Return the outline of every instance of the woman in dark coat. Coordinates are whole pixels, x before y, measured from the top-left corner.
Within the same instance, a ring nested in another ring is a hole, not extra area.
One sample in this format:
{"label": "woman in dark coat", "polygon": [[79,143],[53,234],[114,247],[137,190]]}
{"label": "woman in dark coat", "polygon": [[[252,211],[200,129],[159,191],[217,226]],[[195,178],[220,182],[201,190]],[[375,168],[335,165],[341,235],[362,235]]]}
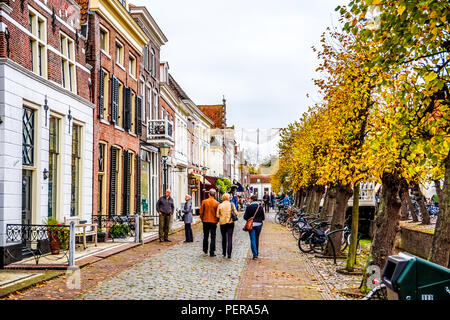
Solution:
{"label": "woman in dark coat", "polygon": [[185,242],[193,242],[193,235],[191,225],[193,220],[192,209],[192,205],[191,196],[187,195],[186,194],[185,201],[186,201],[182,210],[184,214],[183,216],[183,220],[185,224],[185,234],[186,238]]}
{"label": "woman in dark coat", "polygon": [[[256,195],[253,195],[251,198],[252,203],[247,207],[244,215],[244,219],[247,220],[254,216],[253,223],[253,229],[249,233],[251,248],[253,255],[253,259],[257,259],[259,252],[259,238],[262,228],[263,222],[265,219],[264,210],[262,206],[258,204]],[[256,216],[255,214],[256,211]]]}

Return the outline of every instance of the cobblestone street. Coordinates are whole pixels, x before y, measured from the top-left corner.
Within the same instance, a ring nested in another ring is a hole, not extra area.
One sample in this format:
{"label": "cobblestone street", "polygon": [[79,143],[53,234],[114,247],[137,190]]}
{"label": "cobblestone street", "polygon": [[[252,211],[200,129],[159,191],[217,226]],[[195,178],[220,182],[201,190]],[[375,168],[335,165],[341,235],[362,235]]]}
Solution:
{"label": "cobblestone street", "polygon": [[81,269],[81,289],[67,289],[65,275],[24,291],[8,296],[7,299],[44,299],[115,300],[119,299],[132,300],[233,300],[268,300],[272,299],[293,300],[306,300],[335,299],[313,264],[308,260],[307,256],[300,253],[289,231],[273,221],[274,212],[267,214],[260,240],[260,255],[258,260],[252,260],[249,242],[248,233],[242,230],[244,222],[241,214],[234,231],[232,259],[222,258],[220,227],[217,227],[216,248],[216,257],[205,256],[202,251],[202,242],[203,236],[201,223],[193,227],[194,235],[194,243],[184,243],[184,231],[170,235],[171,243],[162,243],[155,241],[117,254],[87,266]]}
{"label": "cobblestone street", "polygon": [[193,299],[222,299],[234,299],[240,276],[245,264],[249,246],[248,234],[242,230],[244,221],[241,217],[235,227],[232,258],[228,259],[221,257],[221,235],[217,226],[216,249],[217,257],[204,256],[202,250],[202,232],[194,234],[194,243],[185,243],[181,242],[169,248],[157,256],[149,258],[103,283],[99,286],[83,294],[79,299]]}

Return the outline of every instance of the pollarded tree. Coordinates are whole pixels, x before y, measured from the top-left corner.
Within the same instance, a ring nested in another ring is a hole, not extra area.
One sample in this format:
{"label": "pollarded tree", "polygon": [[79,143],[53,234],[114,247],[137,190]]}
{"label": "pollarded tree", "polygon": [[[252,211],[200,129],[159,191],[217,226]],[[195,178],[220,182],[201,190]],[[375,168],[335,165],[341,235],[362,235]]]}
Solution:
{"label": "pollarded tree", "polygon": [[[400,155],[404,161],[403,165],[408,169],[401,173],[408,178],[424,177],[420,169],[427,165],[429,169],[427,173],[433,180],[444,178],[444,187],[441,192],[441,204],[430,256],[430,260],[445,266],[450,265],[450,193],[449,183],[450,175],[450,139],[449,77],[450,27],[450,5],[449,1],[425,0],[390,0],[386,1],[374,0],[355,0],[350,3],[349,13],[345,8],[337,8],[345,17],[354,17],[345,29],[357,35],[364,41],[373,41],[375,58],[365,65],[380,67],[394,75],[398,75],[395,95],[402,107],[389,116],[393,127],[399,134],[397,139],[389,139],[405,147],[410,144],[407,154]],[[369,14],[375,9],[380,13],[371,18],[375,23],[368,23]],[[416,157],[420,158],[419,165],[411,165],[407,162],[417,163]]]}

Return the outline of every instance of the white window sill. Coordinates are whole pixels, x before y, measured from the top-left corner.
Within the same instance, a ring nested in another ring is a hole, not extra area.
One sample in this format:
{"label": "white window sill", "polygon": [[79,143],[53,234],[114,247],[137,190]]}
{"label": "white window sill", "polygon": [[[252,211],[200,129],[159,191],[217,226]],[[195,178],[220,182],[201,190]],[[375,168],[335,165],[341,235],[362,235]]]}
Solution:
{"label": "white window sill", "polygon": [[115,129],[117,129],[124,132],[126,131],[121,127],[117,125],[114,125]]}
{"label": "white window sill", "polygon": [[124,67],[119,63],[116,62],[116,66],[117,66],[123,70],[124,71],[126,71],[125,67]]}
{"label": "white window sill", "polygon": [[137,80],[135,76],[133,74],[129,73],[130,77],[135,81],[137,82]]}
{"label": "white window sill", "polygon": [[100,50],[102,54],[103,53],[109,60],[111,60],[111,56],[105,51],[102,49]]}
{"label": "white window sill", "polygon": [[110,122],[104,119],[100,119],[100,122],[107,125],[110,125]]}

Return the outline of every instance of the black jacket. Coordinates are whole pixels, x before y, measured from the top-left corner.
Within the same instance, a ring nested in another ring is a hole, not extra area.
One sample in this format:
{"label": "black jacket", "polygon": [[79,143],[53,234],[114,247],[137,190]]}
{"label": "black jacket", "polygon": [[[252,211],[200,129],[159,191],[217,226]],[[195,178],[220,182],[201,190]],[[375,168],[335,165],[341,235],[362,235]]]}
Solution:
{"label": "black jacket", "polygon": [[165,215],[169,215],[173,213],[174,211],[174,202],[172,198],[170,196],[167,200],[165,196],[163,196],[157,201],[156,206],[156,211],[159,212],[163,213]]}
{"label": "black jacket", "polygon": [[[257,204],[252,204],[248,206],[247,205],[244,215],[244,219],[246,220],[250,219],[254,215],[257,208]],[[253,221],[256,222],[261,222],[265,220],[265,218],[263,206],[260,205],[259,208],[258,212],[257,212]]]}

